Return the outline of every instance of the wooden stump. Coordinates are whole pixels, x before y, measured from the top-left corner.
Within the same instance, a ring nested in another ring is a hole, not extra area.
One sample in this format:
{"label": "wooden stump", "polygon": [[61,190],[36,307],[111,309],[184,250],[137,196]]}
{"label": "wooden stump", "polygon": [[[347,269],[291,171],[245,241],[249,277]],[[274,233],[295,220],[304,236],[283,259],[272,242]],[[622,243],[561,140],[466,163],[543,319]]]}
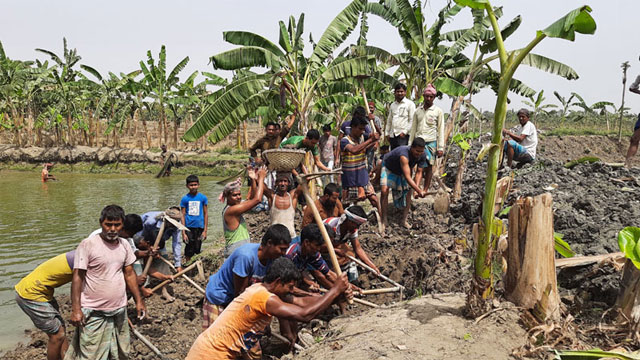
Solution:
{"label": "wooden stump", "polygon": [[557,289],[554,252],[554,238],[552,206],[552,196],[548,193],[531,198],[519,199],[509,212],[509,230],[507,254],[508,267],[504,279],[506,298],[517,305],[529,309],[533,309],[534,314],[539,321],[558,318],[560,301]]}
{"label": "wooden stump", "polygon": [[625,263],[620,291],[616,303],[616,308],[618,308],[620,315],[620,321],[628,320],[632,323],[635,329],[637,329],[640,322],[640,270],[637,269],[631,260],[627,259]]}

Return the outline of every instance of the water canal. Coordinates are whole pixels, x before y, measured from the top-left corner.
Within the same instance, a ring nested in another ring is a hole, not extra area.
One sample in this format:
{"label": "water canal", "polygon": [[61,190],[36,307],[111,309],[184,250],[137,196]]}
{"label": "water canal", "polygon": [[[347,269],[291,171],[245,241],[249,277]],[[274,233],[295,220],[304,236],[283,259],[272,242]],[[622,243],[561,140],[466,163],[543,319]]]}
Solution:
{"label": "water canal", "polygon": [[[164,209],[171,205],[178,205],[182,196],[187,193],[184,176],[156,179],[150,175],[57,174],[59,181],[42,183],[37,172],[0,171],[0,315],[0,353],[24,338],[24,330],[33,327],[29,319],[15,304],[13,286],[39,264],[52,257],[75,248],[79,242],[99,226],[99,215],[102,208],[109,204],[117,204],[123,207],[127,213],[139,213]],[[221,188],[212,177],[201,177],[200,191],[209,197],[209,236],[203,247],[210,245],[221,233],[220,215],[223,205],[216,200]],[[70,286],[66,285],[56,291],[56,295],[69,293]]]}

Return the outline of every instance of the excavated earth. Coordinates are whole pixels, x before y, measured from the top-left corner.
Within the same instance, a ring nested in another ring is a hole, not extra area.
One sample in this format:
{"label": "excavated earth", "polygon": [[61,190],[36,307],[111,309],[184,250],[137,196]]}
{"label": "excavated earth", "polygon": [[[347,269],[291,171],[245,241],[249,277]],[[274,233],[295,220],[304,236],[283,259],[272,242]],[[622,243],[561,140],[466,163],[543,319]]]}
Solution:
{"label": "excavated earth", "polygon": [[[481,143],[476,141],[469,152],[461,199],[451,204],[449,215],[434,215],[431,199],[416,202],[411,220],[412,228],[408,230],[397,226],[399,214],[391,213],[387,234],[381,237],[370,222],[361,229],[361,243],[384,274],[407,287],[401,302],[398,294],[370,296],[366,299],[383,306],[376,310],[354,304],[343,316],[330,311],[308,325],[302,336],[312,348],[295,357],[305,359],[350,358],[357,359],[464,359],[469,358],[508,359],[515,348],[522,346],[527,340],[516,309],[495,312],[478,323],[461,316],[465,293],[470,285],[473,242],[470,229],[479,215],[487,163],[474,162]],[[534,164],[515,170],[514,187],[507,200],[507,206],[522,196],[534,196],[548,191],[553,195],[554,229],[560,233],[578,255],[594,255],[619,251],[615,234],[625,226],[637,226],[640,218],[640,168],[626,169],[604,163],[620,161],[619,149],[602,150],[608,143],[573,142],[580,139],[571,139],[569,146],[546,141]],[[156,296],[146,300],[150,317],[141,323],[133,322],[137,329],[171,359],[183,359],[200,330],[200,304],[202,296],[187,283],[178,280],[170,289],[177,299],[169,304]],[[578,327],[599,323],[606,310],[612,307],[620,287],[621,271],[613,264],[597,264],[559,271],[558,278],[562,300]],[[5,359],[31,359],[44,357],[47,337],[37,330],[27,334],[30,340],[4,355]],[[267,215],[259,212],[246,217],[254,241],[259,241],[268,223]],[[282,343],[271,338],[263,340],[264,358],[289,358]],[[457,172],[456,163],[459,155],[454,149],[449,156],[445,184],[451,188]],[[359,284],[364,288],[389,287],[360,268]],[[133,359],[150,359],[155,356],[133,335]],[[590,164],[580,164],[570,169],[564,167],[565,162],[587,155],[600,157],[603,161]],[[206,256],[206,278],[220,266],[216,256]],[[69,299],[59,299],[64,317],[69,318]],[[598,338],[582,337],[585,344],[602,345]],[[574,148],[585,145],[593,148]]]}

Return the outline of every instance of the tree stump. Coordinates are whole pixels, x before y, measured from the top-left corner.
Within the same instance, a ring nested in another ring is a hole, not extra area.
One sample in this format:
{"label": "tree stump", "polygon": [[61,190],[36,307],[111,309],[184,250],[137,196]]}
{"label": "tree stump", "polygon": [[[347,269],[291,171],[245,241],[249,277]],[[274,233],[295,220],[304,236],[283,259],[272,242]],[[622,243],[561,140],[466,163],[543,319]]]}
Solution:
{"label": "tree stump", "polygon": [[552,204],[552,197],[548,192],[539,196],[520,199],[513,206],[509,213],[509,229],[507,255],[508,266],[504,281],[506,298],[519,306],[529,309],[533,309],[534,316],[540,321],[548,319],[556,319],[560,316],[559,309],[560,300],[557,289],[554,250],[554,238]]}
{"label": "tree stump", "polygon": [[640,270],[637,269],[630,259],[626,259],[625,263],[620,291],[616,303],[616,308],[618,308],[620,315],[620,321],[629,320],[635,329],[637,329],[640,322]]}

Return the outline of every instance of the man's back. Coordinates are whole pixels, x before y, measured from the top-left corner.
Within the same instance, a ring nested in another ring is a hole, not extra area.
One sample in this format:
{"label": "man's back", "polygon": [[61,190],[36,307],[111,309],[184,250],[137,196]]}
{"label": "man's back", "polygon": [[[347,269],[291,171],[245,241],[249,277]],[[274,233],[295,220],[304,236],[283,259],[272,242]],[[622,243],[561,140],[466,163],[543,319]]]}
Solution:
{"label": "man's back", "polygon": [[225,359],[236,359],[242,350],[247,350],[253,347],[263,335],[265,328],[269,325],[272,315],[267,312],[266,305],[269,298],[276,295],[267,290],[262,284],[254,284],[248,288],[230,303],[210,327],[198,336],[187,355],[186,360]]}
{"label": "man's back", "polygon": [[45,302],[53,300],[54,289],[72,281],[72,271],[75,253],[75,249],[67,253],[61,254],[44,262],[37,267],[29,274],[22,279],[15,287],[16,292],[23,298],[28,300]]}
{"label": "man's back", "polygon": [[212,304],[225,306],[233,300],[234,295],[234,285],[233,281],[234,275],[241,277],[249,277],[249,284],[260,282],[266,273],[268,265],[262,265],[259,260],[257,255],[260,244],[246,244],[241,246],[231,254],[216,273],[211,276],[206,288],[206,299]]}

